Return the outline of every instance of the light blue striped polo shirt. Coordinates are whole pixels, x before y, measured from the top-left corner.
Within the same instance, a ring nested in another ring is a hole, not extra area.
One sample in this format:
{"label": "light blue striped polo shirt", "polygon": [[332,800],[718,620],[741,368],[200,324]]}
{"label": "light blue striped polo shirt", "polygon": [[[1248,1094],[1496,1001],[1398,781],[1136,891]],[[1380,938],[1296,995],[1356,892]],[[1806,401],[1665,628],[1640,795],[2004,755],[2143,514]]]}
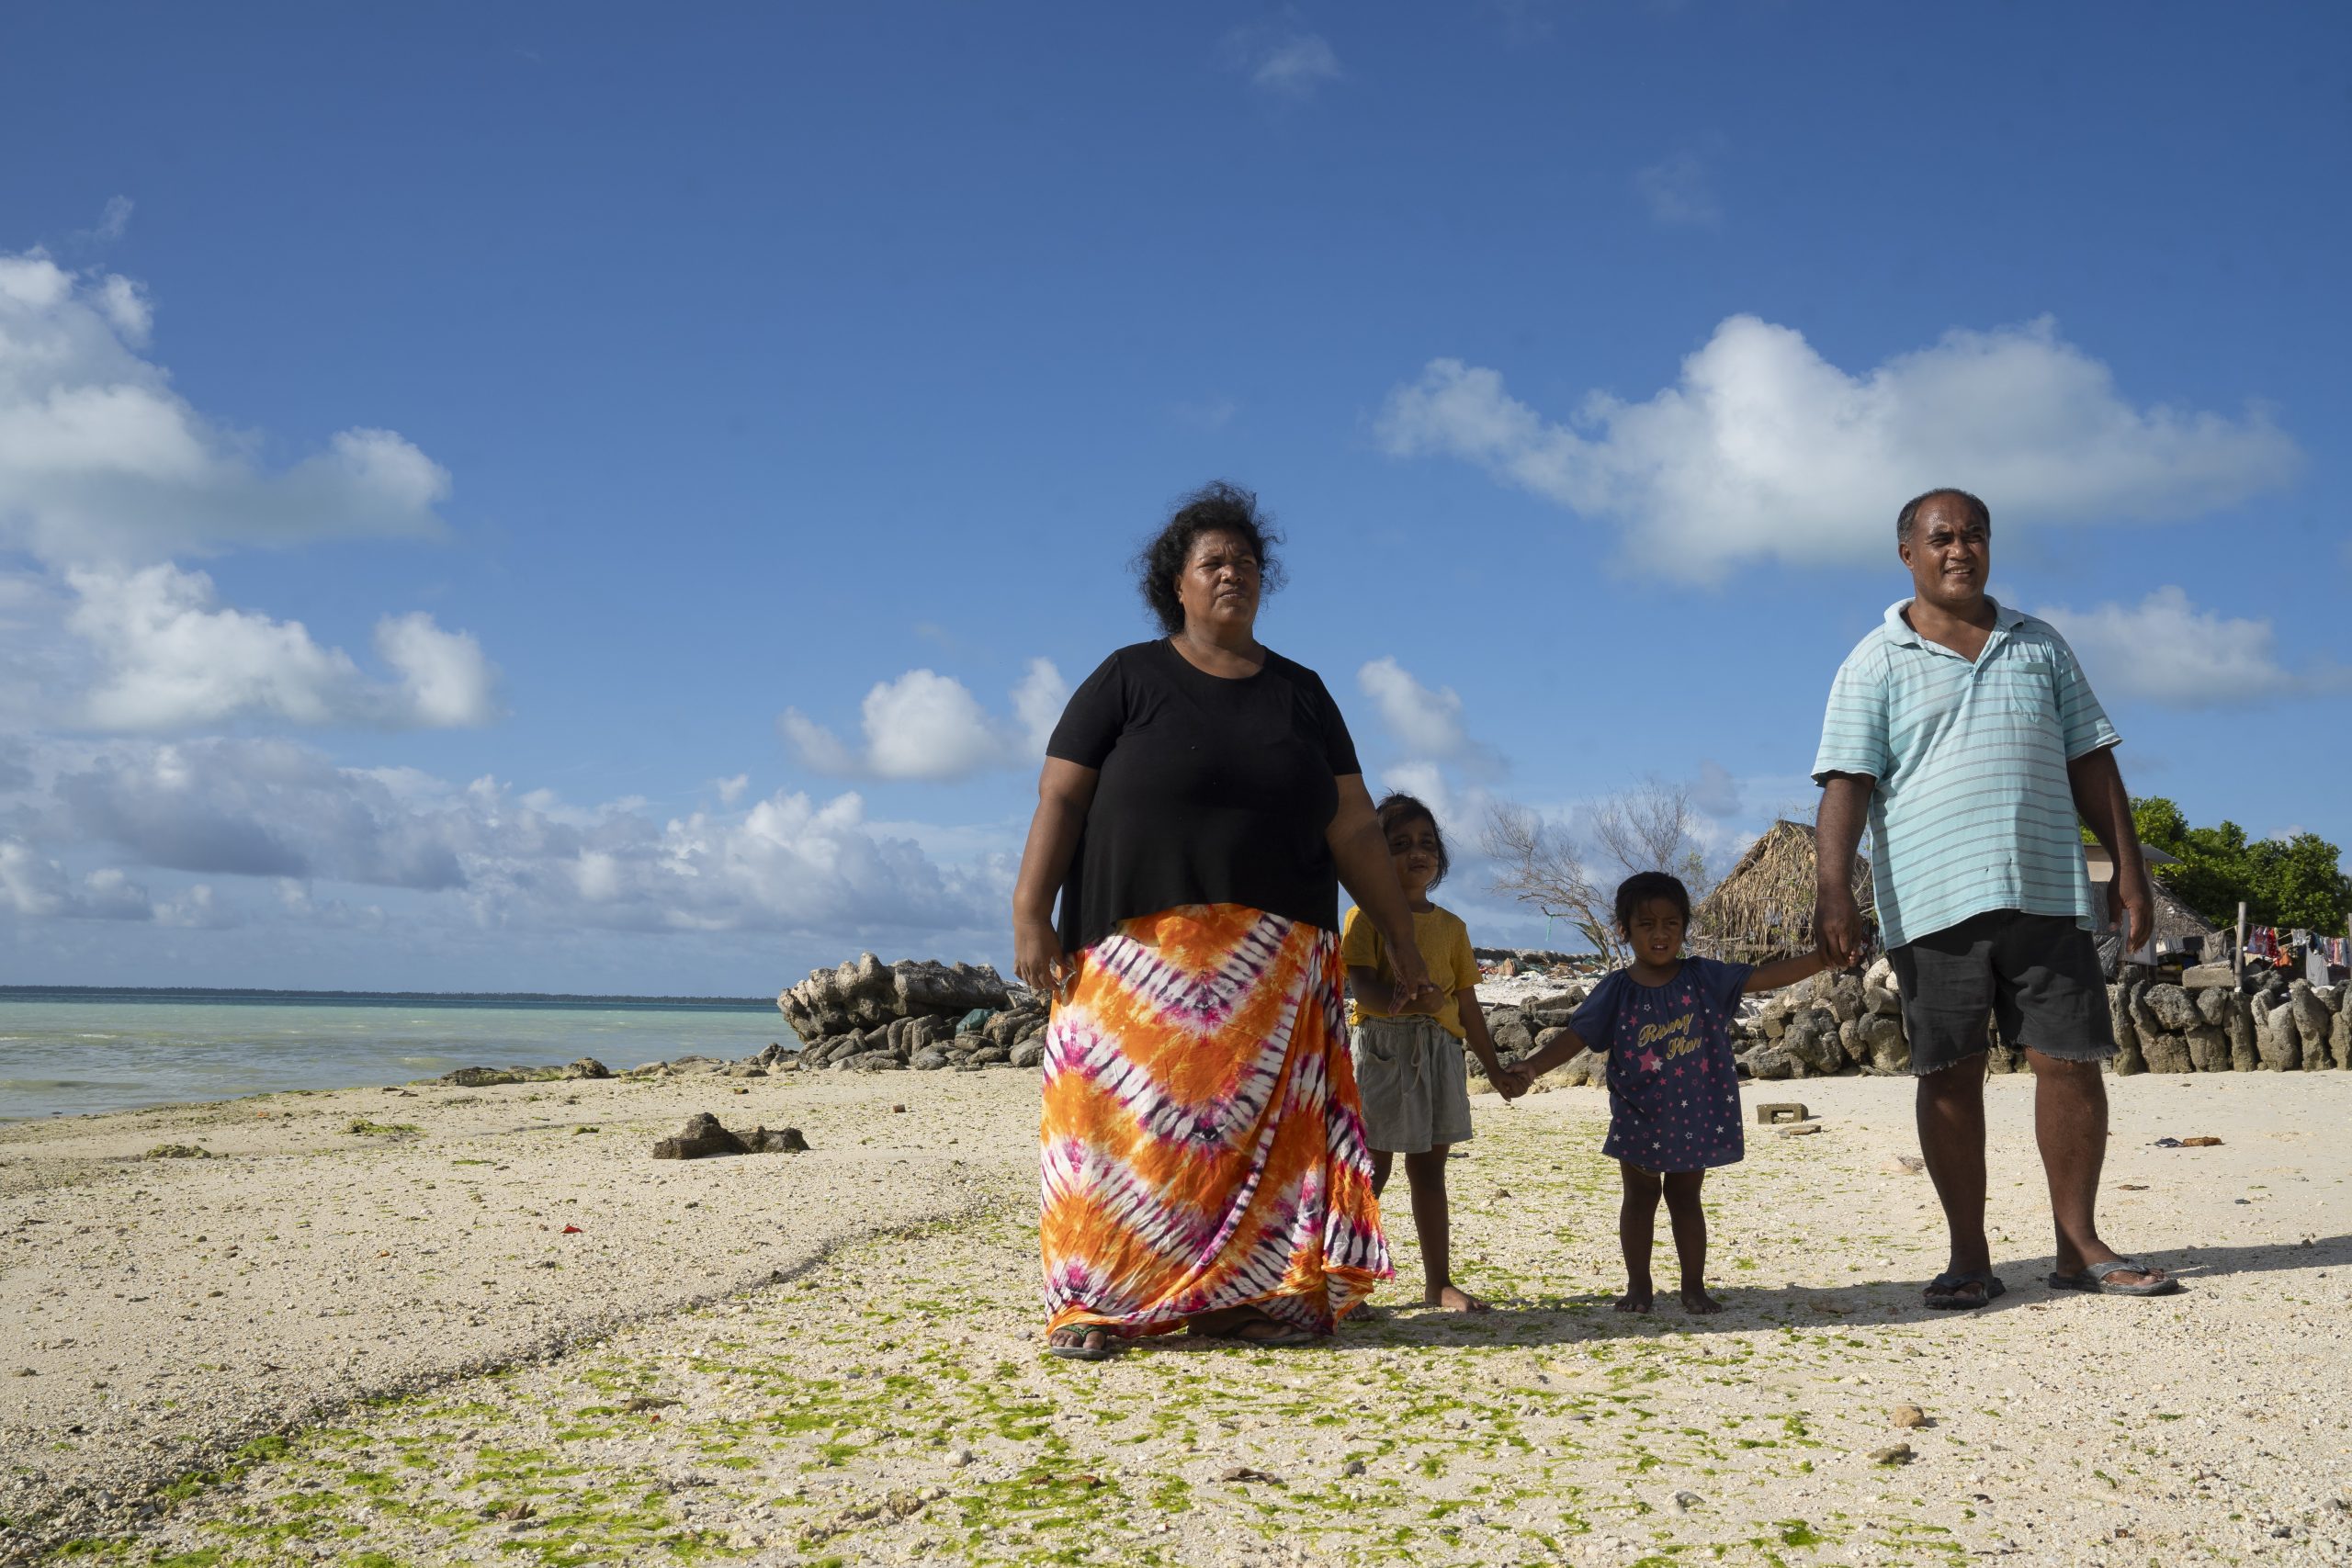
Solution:
{"label": "light blue striped polo shirt", "polygon": [[1996,623],[1975,662],[1919,636],[1905,619],[1908,599],[1894,605],[1841,664],[1830,694],[1813,775],[1818,784],[1833,773],[1866,774],[1876,780],[1870,808],[1876,904],[1883,943],[1895,947],[1991,909],[2074,917],[2085,930],[2096,930],[2091,892],[2067,768],[2069,761],[2120,740],[2068,645],[2050,624],[1992,602]]}

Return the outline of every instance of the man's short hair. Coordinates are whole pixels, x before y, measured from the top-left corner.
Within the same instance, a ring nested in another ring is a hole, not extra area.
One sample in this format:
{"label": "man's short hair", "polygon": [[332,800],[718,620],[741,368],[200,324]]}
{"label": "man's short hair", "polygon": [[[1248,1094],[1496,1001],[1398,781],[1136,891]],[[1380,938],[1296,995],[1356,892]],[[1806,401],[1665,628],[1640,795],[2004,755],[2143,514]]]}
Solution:
{"label": "man's short hair", "polygon": [[1898,546],[1906,545],[1911,541],[1918,512],[1929,501],[1939,498],[1955,498],[1966,506],[1976,525],[1989,534],[1991,527],[1990,512],[1985,502],[1973,493],[1952,487],[1939,487],[1922,493],[1905,503],[1898,514],[1896,528]]}

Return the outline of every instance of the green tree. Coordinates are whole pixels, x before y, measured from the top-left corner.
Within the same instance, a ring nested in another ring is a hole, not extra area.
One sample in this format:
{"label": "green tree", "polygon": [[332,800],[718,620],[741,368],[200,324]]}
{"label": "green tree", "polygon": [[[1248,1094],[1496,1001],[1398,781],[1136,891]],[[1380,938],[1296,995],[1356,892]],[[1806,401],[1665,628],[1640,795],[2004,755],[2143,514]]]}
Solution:
{"label": "green tree", "polygon": [[2352,912],[2352,879],[2342,872],[2340,848],[2312,833],[2301,833],[2286,840],[2249,840],[2244,829],[2226,819],[2214,828],[2193,828],[2176,803],[2163,796],[2133,799],[2133,818],[2141,841],[2175,856],[2180,863],[2154,867],[2154,874],[2174,896],[2216,927],[2234,924],[2238,902],[2245,901],[2250,923],[2337,932]]}
{"label": "green tree", "polygon": [[2267,908],[2261,923],[2310,929],[2332,934],[2344,931],[2348,913],[2352,913],[2352,881],[2339,870],[2341,856],[2337,846],[2306,831],[2285,840],[2265,840],[2249,846],[2255,896],[2249,899],[2250,908]]}

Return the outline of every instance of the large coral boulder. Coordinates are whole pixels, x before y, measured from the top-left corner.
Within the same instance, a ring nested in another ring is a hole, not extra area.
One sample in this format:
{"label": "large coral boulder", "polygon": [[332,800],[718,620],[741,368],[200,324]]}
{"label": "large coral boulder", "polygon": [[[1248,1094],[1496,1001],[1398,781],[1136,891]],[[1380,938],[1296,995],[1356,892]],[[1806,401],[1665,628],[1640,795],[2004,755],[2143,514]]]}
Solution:
{"label": "large coral boulder", "polygon": [[975,1010],[998,1011],[1012,1005],[1012,990],[991,966],[911,960],[887,965],[870,953],[831,969],[819,970],[778,996],[778,1009],[804,1042],[870,1030],[903,1019],[930,1016],[959,1018]]}

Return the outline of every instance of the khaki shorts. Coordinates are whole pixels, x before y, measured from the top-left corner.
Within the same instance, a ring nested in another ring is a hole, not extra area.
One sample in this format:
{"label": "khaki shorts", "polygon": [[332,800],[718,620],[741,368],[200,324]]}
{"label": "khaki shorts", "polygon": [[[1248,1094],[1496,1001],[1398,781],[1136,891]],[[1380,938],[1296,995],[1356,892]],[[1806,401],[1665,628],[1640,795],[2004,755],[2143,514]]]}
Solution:
{"label": "khaki shorts", "polygon": [[1366,1018],[1351,1032],[1351,1055],[1363,1107],[1368,1146],[1375,1152],[1416,1155],[1473,1137],[1464,1045],[1431,1017]]}

